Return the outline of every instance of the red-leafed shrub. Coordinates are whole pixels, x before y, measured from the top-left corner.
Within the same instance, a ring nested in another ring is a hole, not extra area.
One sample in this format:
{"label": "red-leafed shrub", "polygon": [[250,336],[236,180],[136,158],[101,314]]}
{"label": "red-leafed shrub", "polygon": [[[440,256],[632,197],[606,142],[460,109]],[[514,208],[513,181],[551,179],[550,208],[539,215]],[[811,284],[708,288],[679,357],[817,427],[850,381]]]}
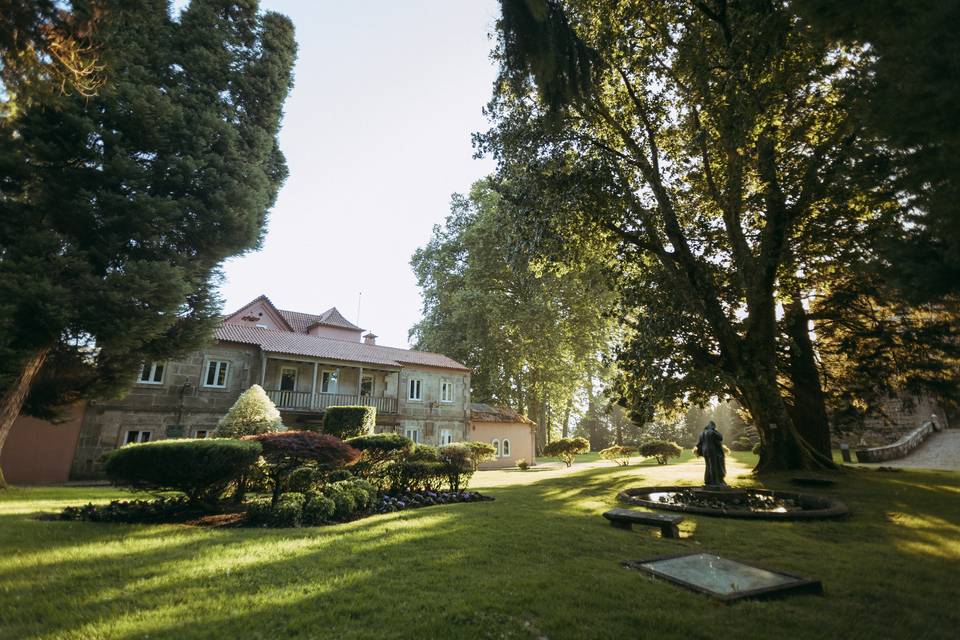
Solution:
{"label": "red-leafed shrub", "polygon": [[286,488],[290,474],[297,469],[307,466],[313,466],[319,471],[330,471],[353,464],[361,455],[359,451],[336,437],[311,431],[286,431],[246,436],[242,439],[258,442],[262,447],[262,455],[267,464],[267,473],[273,486],[273,504],[275,505]]}

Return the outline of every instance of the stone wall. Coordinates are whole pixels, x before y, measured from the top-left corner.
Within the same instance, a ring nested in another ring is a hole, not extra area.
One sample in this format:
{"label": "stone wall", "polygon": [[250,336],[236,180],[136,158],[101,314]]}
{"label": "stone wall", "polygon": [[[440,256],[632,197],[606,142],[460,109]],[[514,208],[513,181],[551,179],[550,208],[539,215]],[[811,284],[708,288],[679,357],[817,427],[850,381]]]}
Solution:
{"label": "stone wall", "polygon": [[835,438],[835,445],[847,444],[854,448],[867,448],[885,446],[894,443],[926,421],[930,420],[932,415],[936,415],[938,424],[942,427],[948,426],[946,414],[934,399],[927,397],[917,398],[889,398],[883,404],[881,414],[866,419],[862,428],[852,432],[843,434]]}
{"label": "stone wall", "polygon": [[[106,453],[124,444],[129,431],[149,432],[151,440],[173,437],[195,437],[198,430],[214,431],[220,419],[243,391],[256,381],[260,359],[259,352],[255,347],[226,344],[217,344],[191,354],[183,360],[166,363],[161,384],[136,383],[123,398],[110,401],[90,402],[85,413],[70,477],[78,479],[100,476],[100,458]],[[229,362],[225,388],[204,387],[204,377],[211,359]]]}
{"label": "stone wall", "polygon": [[926,421],[919,427],[910,432],[892,444],[884,446],[857,450],[856,454],[858,463],[876,463],[903,458],[923,443],[934,431],[939,430],[936,424],[931,421]]}

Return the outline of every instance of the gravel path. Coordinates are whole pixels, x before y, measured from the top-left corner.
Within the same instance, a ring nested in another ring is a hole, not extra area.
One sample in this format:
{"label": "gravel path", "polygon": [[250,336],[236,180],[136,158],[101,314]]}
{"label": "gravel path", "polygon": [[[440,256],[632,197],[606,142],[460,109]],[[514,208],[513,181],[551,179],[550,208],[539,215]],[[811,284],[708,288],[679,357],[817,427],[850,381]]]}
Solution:
{"label": "gravel path", "polygon": [[884,466],[903,468],[919,468],[949,470],[960,470],[960,429],[948,429],[931,435],[924,443],[905,458],[880,463]]}

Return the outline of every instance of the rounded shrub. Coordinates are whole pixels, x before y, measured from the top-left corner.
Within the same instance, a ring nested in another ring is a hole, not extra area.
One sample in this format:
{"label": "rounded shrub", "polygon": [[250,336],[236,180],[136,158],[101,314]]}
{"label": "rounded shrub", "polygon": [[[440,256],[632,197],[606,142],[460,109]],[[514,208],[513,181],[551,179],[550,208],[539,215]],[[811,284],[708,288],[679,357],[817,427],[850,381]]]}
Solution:
{"label": "rounded shrub", "polygon": [[241,476],[260,456],[263,447],[257,442],[220,438],[191,440],[162,440],[146,443],[128,445],[107,454],[104,466],[105,475],[113,484],[143,490],[172,490],[182,492],[192,502],[217,498],[229,484]]}
{"label": "rounded shrub", "polygon": [[322,427],[324,433],[343,439],[347,439],[367,434],[372,434],[376,423],[376,408],[371,406],[332,406],[325,410]]}
{"label": "rounded shrub", "polygon": [[655,458],[658,464],[667,464],[669,459],[682,456],[682,449],[677,443],[660,440],[651,440],[643,443],[637,448],[641,456]]}
{"label": "rounded shrub", "polygon": [[600,455],[602,459],[612,461],[621,466],[628,466],[631,456],[636,455],[638,451],[636,447],[627,445],[614,445],[600,451]]}
{"label": "rounded shrub", "polygon": [[333,518],[337,520],[344,520],[369,510],[376,502],[378,493],[375,487],[365,480],[356,478],[330,483],[323,487],[322,494],[334,504]]}
{"label": "rounded shrub", "polygon": [[251,524],[272,527],[299,527],[303,522],[304,507],[306,503],[306,496],[301,493],[287,493],[280,498],[275,505],[268,499],[263,498],[252,501],[247,508],[247,522]]}
{"label": "rounded shrub", "polygon": [[527,471],[530,466],[529,462],[524,458],[519,458],[516,463],[518,468],[523,471]]}
{"label": "rounded shrub", "polygon": [[303,510],[302,523],[307,526],[314,526],[326,523],[333,520],[336,508],[335,502],[320,491],[313,490],[306,493],[304,498],[306,499]]}
{"label": "rounded shrub", "polygon": [[558,457],[564,462],[567,467],[571,466],[577,455],[589,452],[590,448],[589,441],[582,437],[577,437],[573,438],[562,438],[549,443],[543,449],[544,455]]}
{"label": "rounded shrub", "polygon": [[474,471],[478,471],[480,463],[493,460],[495,456],[496,450],[494,446],[488,442],[471,440],[461,443],[470,449],[471,455],[471,459]]}

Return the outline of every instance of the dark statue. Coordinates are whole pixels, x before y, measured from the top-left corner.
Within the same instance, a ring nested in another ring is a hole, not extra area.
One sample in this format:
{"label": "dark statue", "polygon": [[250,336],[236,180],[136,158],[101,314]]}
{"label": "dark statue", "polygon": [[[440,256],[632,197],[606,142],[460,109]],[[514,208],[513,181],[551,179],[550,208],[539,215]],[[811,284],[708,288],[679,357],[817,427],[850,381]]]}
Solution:
{"label": "dark statue", "polygon": [[710,421],[700,436],[696,448],[696,455],[704,457],[706,464],[704,482],[706,486],[717,485],[725,486],[725,458],[722,441],[722,434],[716,430],[715,422]]}

